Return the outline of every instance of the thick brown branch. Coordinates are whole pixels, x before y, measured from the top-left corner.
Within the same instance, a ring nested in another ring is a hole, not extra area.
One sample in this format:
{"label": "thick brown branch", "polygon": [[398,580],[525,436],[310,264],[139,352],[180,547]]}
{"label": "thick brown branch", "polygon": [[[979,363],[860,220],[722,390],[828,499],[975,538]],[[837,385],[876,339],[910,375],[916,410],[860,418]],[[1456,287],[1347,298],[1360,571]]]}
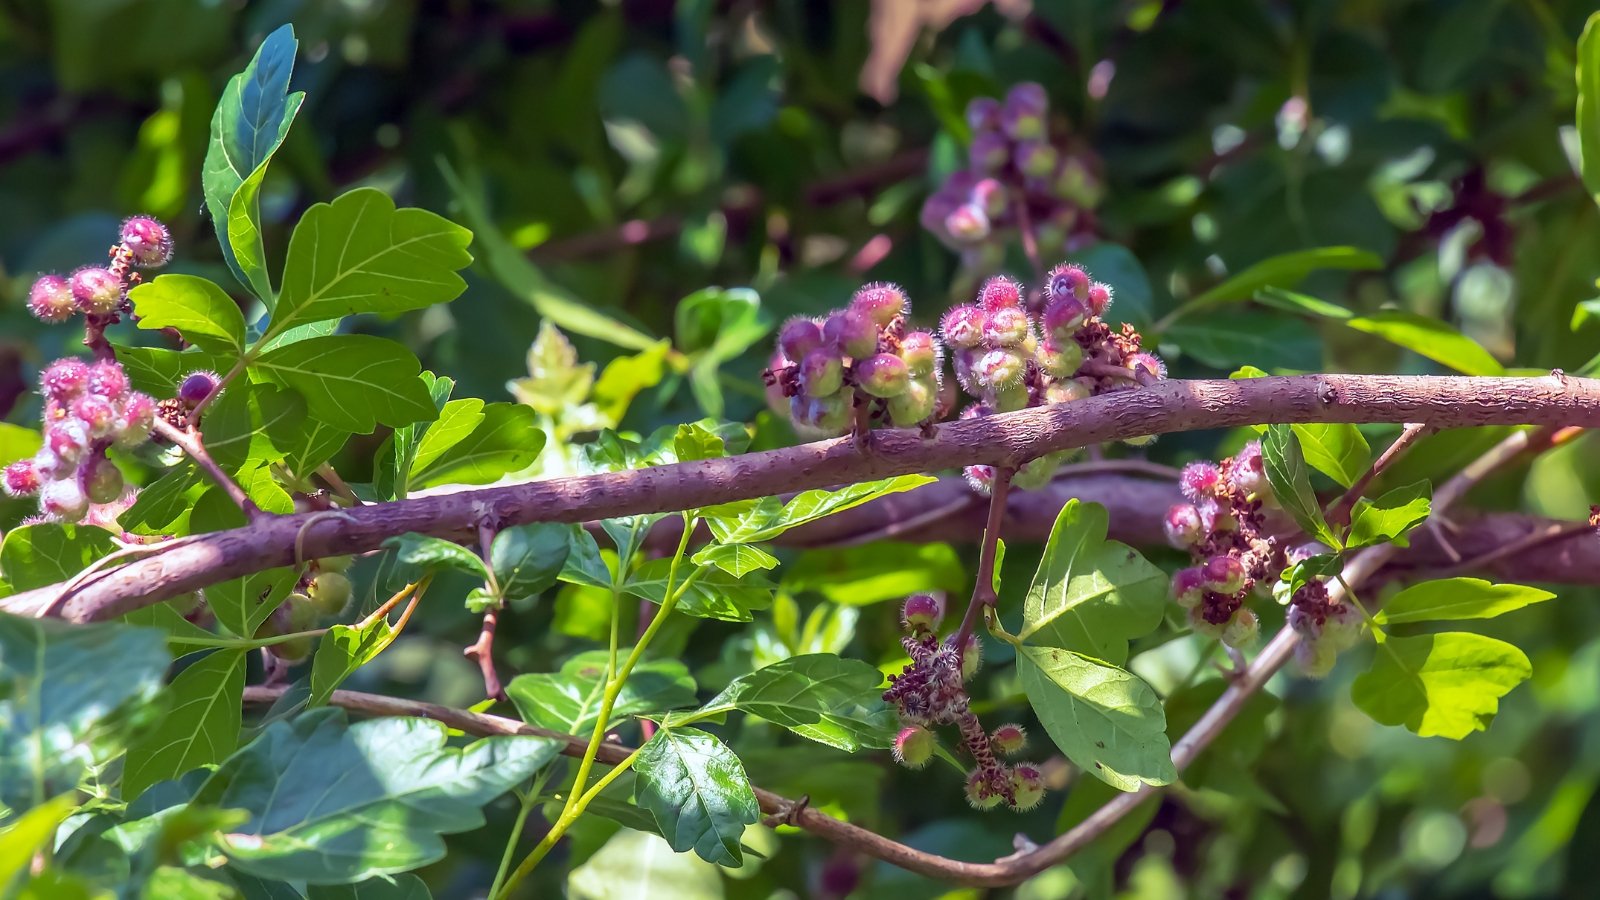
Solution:
{"label": "thick brown branch", "polygon": [[[472,536],[486,509],[505,525],[538,521],[579,522],[638,513],[687,509],[794,491],[975,464],[1016,465],[1052,451],[1149,434],[1263,423],[1322,422],[1420,422],[1440,427],[1499,424],[1600,425],[1600,381],[1573,377],[1501,378],[1312,375],[1237,380],[1171,381],[1076,402],[939,425],[936,436],[926,439],[915,430],[875,431],[870,454],[846,438],[740,456],[403,500],[342,511],[339,518],[308,522],[309,515],[266,517],[243,528],[212,534],[95,577],[62,607],[63,616],[78,621],[112,618],[154,602],[238,576],[293,562],[298,535],[307,559],[375,550],[389,537],[412,531],[461,540]],[[10,610],[33,610],[48,602],[58,589],[49,586],[0,601]]]}

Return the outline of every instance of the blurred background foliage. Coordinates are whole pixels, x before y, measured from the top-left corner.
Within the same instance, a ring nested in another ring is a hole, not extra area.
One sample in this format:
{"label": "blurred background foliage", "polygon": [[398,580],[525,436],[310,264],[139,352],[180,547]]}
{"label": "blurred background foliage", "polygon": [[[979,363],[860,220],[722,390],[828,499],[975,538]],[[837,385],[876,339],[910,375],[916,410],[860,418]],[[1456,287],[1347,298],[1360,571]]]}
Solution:
{"label": "blurred background foliage", "polygon": [[[533,404],[553,434],[540,469],[557,475],[574,459],[567,442],[611,424],[641,432],[707,415],[758,423],[756,447],[793,440],[765,411],[759,379],[771,328],[786,316],[837,307],[865,280],[899,281],[929,324],[960,286],[957,258],[917,224],[922,199],[964,160],[964,104],[1029,79],[1047,86],[1058,126],[1093,154],[1104,189],[1088,236],[1046,253],[1080,258],[1119,290],[1119,314],[1144,326],[1180,377],[1221,377],[1246,364],[1271,371],[1448,372],[1451,364],[1286,303],[1229,302],[1201,315],[1172,311],[1251,266],[1289,252],[1342,245],[1373,255],[1367,271],[1312,270],[1296,289],[1363,315],[1394,308],[1444,323],[1490,351],[1472,367],[1580,370],[1600,335],[1600,212],[1573,172],[1574,43],[1593,4],[1575,0],[1451,2],[980,2],[976,0],[615,0],[603,4],[503,0],[4,0],[0,17],[0,414],[19,424],[36,418],[36,366],[62,353],[65,329],[38,328],[21,306],[32,277],[103,253],[119,217],[142,211],[166,218],[178,236],[178,269],[232,284],[203,215],[198,174],[217,93],[271,27],[292,21],[303,44],[294,83],[308,98],[263,193],[267,247],[277,267],[299,213],[353,185],[373,185],[472,227],[476,260],[466,296],[450,306],[360,327],[404,339],[464,394]],[[1493,728],[1456,745],[1374,725],[1349,706],[1345,664],[1325,683],[1288,680],[1251,710],[1207,759],[1204,772],[1065,865],[1015,890],[1016,897],[1593,896],[1587,852],[1600,844],[1600,594],[1564,586],[1560,600],[1490,624],[1489,632],[1529,649],[1536,681],[1507,699]],[[685,619],[662,647],[693,662],[704,689],[789,654],[827,649],[895,666],[895,600],[921,587],[966,591],[971,548],[895,545],[788,553],[784,592],[753,629]],[[956,788],[887,764],[781,740],[754,721],[732,736],[754,780],[921,846],[975,859],[1009,853],[1012,830],[1042,838],[1106,799],[1092,782],[1023,817],[969,815]],[[660,863],[693,896],[939,896],[949,890],[807,839],[752,832],[746,842],[770,855],[720,875],[689,855]],[[352,685],[463,705],[477,698],[476,674],[459,653],[477,627],[461,606],[441,601]],[[603,637],[605,599],[570,586],[502,623],[502,667],[535,672]],[[1476,505],[1580,517],[1600,486],[1589,437],[1480,489]],[[598,819],[576,832],[570,896],[624,896],[647,848]],[[514,809],[503,799],[483,832],[453,837],[451,858],[423,872],[437,896],[466,896],[488,883]],[[1445,433],[1429,440],[1392,479],[1446,474],[1487,436]],[[1185,641],[1141,655],[1133,667],[1166,691],[1202,661]],[[1238,435],[1174,435],[1147,452],[1165,463],[1226,451]],[[1026,710],[1003,657],[980,688],[993,708]],[[1171,696],[1174,733],[1219,689],[1213,678]],[[1006,558],[1008,602],[1015,603],[1039,552],[1019,545]],[[363,478],[374,445],[347,447],[339,471]],[[551,866],[528,896],[555,896],[562,876]]]}

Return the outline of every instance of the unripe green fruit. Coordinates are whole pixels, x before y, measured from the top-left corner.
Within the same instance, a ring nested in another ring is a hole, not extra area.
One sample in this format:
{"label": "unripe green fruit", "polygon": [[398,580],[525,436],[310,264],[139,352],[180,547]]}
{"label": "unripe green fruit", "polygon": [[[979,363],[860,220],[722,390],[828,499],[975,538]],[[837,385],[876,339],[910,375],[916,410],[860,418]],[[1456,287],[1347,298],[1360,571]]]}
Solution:
{"label": "unripe green fruit", "polygon": [[192,591],[169,599],[165,603],[181,616],[187,616],[195,612],[201,607],[203,600],[199,591]]}
{"label": "unripe green fruit", "polygon": [[842,353],[853,358],[862,358],[873,354],[876,350],[878,339],[878,328],[872,320],[855,310],[847,309],[829,316],[824,325],[824,337]]}
{"label": "unripe green fruit", "polygon": [[993,809],[1004,801],[1004,796],[997,791],[991,789],[981,769],[974,769],[969,773],[965,788],[966,797],[969,803],[974,809],[983,810]]}
{"label": "unripe green fruit", "polygon": [[320,558],[317,562],[318,569],[323,572],[347,572],[352,566],[354,562],[354,557],[350,555],[343,555]]}
{"label": "unripe green fruit", "polygon": [[931,334],[924,332],[908,332],[901,340],[899,354],[913,377],[931,376],[938,366],[938,348]]}
{"label": "unripe green fruit", "polygon": [[273,655],[290,663],[304,661],[311,653],[315,645],[315,638],[306,636],[270,645],[266,648]]}
{"label": "unripe green fruit", "polygon": [[893,424],[899,427],[910,427],[920,424],[933,416],[936,410],[938,397],[938,387],[931,378],[912,378],[908,384],[904,393],[888,399],[887,404],[889,415]]}
{"label": "unripe green fruit", "polygon": [[962,681],[970,681],[980,669],[982,664],[982,644],[976,635],[972,635],[967,638],[967,642],[961,660]]}
{"label": "unripe green fruit", "polygon": [[887,326],[904,313],[908,304],[905,296],[898,286],[886,283],[868,284],[856,292],[851,301],[850,308],[862,315],[880,327]]}
{"label": "unripe green fruit", "polygon": [[1035,358],[1043,371],[1056,378],[1068,378],[1074,375],[1084,360],[1084,350],[1075,340],[1059,341],[1053,337],[1047,337],[1040,346]]}
{"label": "unripe green fruit", "polygon": [[990,311],[984,332],[984,338],[992,347],[1015,347],[1020,345],[1031,335],[1031,324],[1026,313],[1018,307],[1006,306]]}
{"label": "unripe green fruit", "polygon": [[871,355],[855,364],[855,376],[857,385],[869,395],[882,398],[893,398],[905,393],[910,382],[910,372],[905,362],[897,356],[889,353]]}
{"label": "unripe green fruit", "polygon": [[296,591],[289,594],[283,606],[287,609],[287,620],[288,632],[296,632],[310,630],[316,627],[321,615],[317,606],[307,594]]}
{"label": "unripe green fruit", "polygon": [[1027,408],[1031,398],[1029,391],[1025,383],[1019,379],[1013,383],[993,388],[989,393],[988,397],[993,410],[997,412],[1009,412]]}
{"label": "unripe green fruit", "polygon": [[1059,467],[1058,461],[1050,457],[1042,457],[1031,461],[1020,468],[1013,477],[1012,482],[1013,486],[1023,490],[1039,490],[1049,484]]}
{"label": "unripe green fruit", "polygon": [[1018,353],[1005,349],[992,349],[983,354],[972,367],[972,377],[979,386],[992,389],[1016,384],[1021,381],[1025,368],[1024,361]]}
{"label": "unripe green fruit", "polygon": [[1311,678],[1318,679],[1324,678],[1330,673],[1336,662],[1338,653],[1337,649],[1325,640],[1305,639],[1295,646],[1294,654],[1295,660],[1304,674]]}
{"label": "unripe green fruit", "polygon": [[1017,811],[1024,811],[1037,806],[1042,799],[1045,792],[1043,773],[1032,763],[1020,763],[1012,768],[1010,783],[1013,796],[1010,807]]}
{"label": "unripe green fruit", "polygon": [[802,390],[809,397],[826,397],[837,393],[843,384],[843,363],[837,352],[828,348],[820,348],[808,352],[800,362],[798,375]]}
{"label": "unripe green fruit", "polygon": [[892,754],[897,763],[914,770],[923,768],[932,759],[937,742],[936,736],[926,728],[913,725],[902,729],[896,737],[892,750]]}
{"label": "unripe green fruit", "polygon": [[115,464],[102,455],[90,459],[86,464],[86,471],[84,475],[84,487],[90,502],[97,504],[112,503],[120,498],[124,490],[125,482],[122,474]]}
{"label": "unripe green fruit", "polygon": [[1253,610],[1242,608],[1236,612],[1234,617],[1224,629],[1220,639],[1228,646],[1240,649],[1254,645],[1259,635],[1259,620]]}
{"label": "unripe green fruit", "polygon": [[1076,379],[1069,379],[1051,383],[1045,390],[1045,401],[1052,404],[1073,402],[1086,399],[1092,396],[1092,390],[1084,383]]}
{"label": "unripe green fruit", "polygon": [[316,575],[308,589],[309,598],[323,615],[336,615],[343,611],[349,602],[353,592],[352,582],[345,574],[333,571],[323,571]]}

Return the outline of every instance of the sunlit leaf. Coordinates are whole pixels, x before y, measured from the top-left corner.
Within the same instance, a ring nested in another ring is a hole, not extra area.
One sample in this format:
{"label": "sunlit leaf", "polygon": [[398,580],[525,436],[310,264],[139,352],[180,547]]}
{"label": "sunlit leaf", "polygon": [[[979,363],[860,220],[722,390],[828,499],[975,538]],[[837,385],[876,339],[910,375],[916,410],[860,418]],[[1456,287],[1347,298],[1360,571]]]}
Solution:
{"label": "sunlit leaf", "polygon": [[702,714],[737,709],[777,723],[804,737],[847,752],[890,746],[898,726],[898,714],[882,700],[883,673],[870,663],[829,654],[809,654],[789,658],[737,678],[698,712]]}
{"label": "sunlit leaf", "polygon": [[1347,319],[1344,324],[1358,331],[1376,336],[1467,375],[1500,376],[1505,374],[1504,366],[1479,344],[1442,321],[1400,310],[1384,310],[1371,315]]}
{"label": "sunlit leaf", "polygon": [[242,356],[245,350],[245,320],[237,304],[215,282],[192,275],[166,274],[133,288],[129,293],[140,329],[151,330],[174,328],[189,342],[205,350],[235,358]]}
{"label": "sunlit leaf", "polygon": [[1154,690],[1134,674],[1072,651],[1057,648],[1021,646],[1017,654],[1018,673],[1029,702],[1056,746],[1084,771],[1123,791],[1137,790],[1142,784],[1167,785],[1178,778],[1170,757],[1164,709]]}
{"label": "sunlit leaf", "polygon": [[294,389],[305,397],[311,416],[351,433],[371,433],[378,423],[395,426],[433,419],[438,413],[419,375],[421,367],[414,355],[399,343],[367,335],[331,335],[282,346],[259,357],[250,367],[270,380]]}
{"label": "sunlit leaf", "polygon": [[[607,651],[584,652],[567,660],[558,672],[520,674],[505,687],[524,722],[569,734],[588,734],[598,718],[604,689]],[[695,704],[695,682],[682,662],[672,659],[656,659],[639,662],[622,686],[607,723],[611,727],[633,716],[660,713]]]}
{"label": "sunlit leaf", "polygon": [[703,860],[723,865],[738,865],[743,859],[740,839],[745,827],[760,820],[759,805],[738,757],[713,735],[693,728],[661,729],[641,750],[634,764],[637,803],[654,815],[661,832],[675,852],[694,850]]}
{"label": "sunlit leaf", "polygon": [[[738,579],[719,568],[708,568],[683,591],[675,608],[679,612],[695,617],[747,622],[753,620],[752,611],[765,608],[771,604],[773,585],[760,575],[752,574]],[[624,592],[660,604],[666,600],[671,561],[663,558],[650,561],[640,568],[623,586]],[[675,590],[686,581],[690,566],[680,565]]]}
{"label": "sunlit leaf", "polygon": [[1356,705],[1381,724],[1401,725],[1423,737],[1440,736],[1458,740],[1487,727],[1499,710],[1499,698],[1530,677],[1532,670],[1526,654],[1509,643],[1473,633],[1456,632],[1408,637],[1389,637],[1375,652],[1371,668],[1354,680],[1351,696]]}
{"label": "sunlit leaf", "polygon": [[749,543],[768,540],[790,529],[854,507],[886,495],[908,490],[936,480],[926,475],[904,475],[878,481],[861,483],[837,491],[813,490],[801,493],[787,503],[775,498],[766,498],[754,504],[738,506],[723,515],[711,510],[705,510],[707,521],[714,535],[723,543]]}
{"label": "sunlit leaf", "polygon": [[1294,431],[1288,425],[1273,425],[1268,428],[1262,441],[1262,452],[1266,475],[1275,497],[1279,503],[1309,535],[1334,548],[1339,548],[1342,544],[1326,523],[1317,499],[1311,487],[1308,467]]}
{"label": "sunlit leaf", "polygon": [[1432,621],[1492,618],[1531,604],[1553,599],[1556,595],[1542,589],[1514,584],[1496,584],[1477,578],[1457,577],[1426,581],[1407,587],[1386,602],[1376,617],[1383,624],[1402,624]]}
{"label": "sunlit leaf", "polygon": [[1409,546],[1408,533],[1427,519],[1431,511],[1431,486],[1424,480],[1390,490],[1374,500],[1361,500],[1353,507],[1347,546],[1353,548],[1392,541],[1402,547]]}

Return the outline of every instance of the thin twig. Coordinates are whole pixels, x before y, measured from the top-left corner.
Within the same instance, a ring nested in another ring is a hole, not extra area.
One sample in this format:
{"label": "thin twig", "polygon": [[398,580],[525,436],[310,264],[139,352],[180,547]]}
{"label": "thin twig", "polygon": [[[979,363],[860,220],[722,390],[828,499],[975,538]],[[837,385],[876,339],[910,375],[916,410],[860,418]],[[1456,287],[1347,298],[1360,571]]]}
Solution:
{"label": "thin twig", "polygon": [[950,640],[958,653],[963,654],[982,610],[995,604],[998,599],[993,585],[1000,533],[1003,524],[1007,497],[1015,470],[1011,467],[997,467],[994,472],[988,515],[980,551],[980,560],[972,595],[958,630]]}
{"label": "thin twig", "polygon": [[350,486],[337,472],[331,465],[324,463],[317,468],[316,473],[338,496],[352,506],[361,506],[365,503],[358,497]]}
{"label": "thin twig", "polygon": [[1412,576],[1433,579],[1454,577],[1473,572],[1484,571],[1501,561],[1576,535],[1597,533],[1595,526],[1588,521],[1576,522],[1558,522],[1547,525],[1518,539],[1476,556],[1464,559],[1450,567],[1430,571],[1423,575]]}
{"label": "thin twig", "polygon": [[262,516],[262,512],[239,484],[228,475],[206,450],[199,434],[192,430],[180,429],[158,416],[154,421],[153,431],[178,447],[206,472],[209,476],[239,508],[248,522],[254,522]]}
{"label": "thin twig", "polygon": [[1325,517],[1335,528],[1348,524],[1350,513],[1372,481],[1406,451],[1422,436],[1430,431],[1430,426],[1419,423],[1407,423],[1402,432],[1369,467],[1343,495],[1328,507]]}

